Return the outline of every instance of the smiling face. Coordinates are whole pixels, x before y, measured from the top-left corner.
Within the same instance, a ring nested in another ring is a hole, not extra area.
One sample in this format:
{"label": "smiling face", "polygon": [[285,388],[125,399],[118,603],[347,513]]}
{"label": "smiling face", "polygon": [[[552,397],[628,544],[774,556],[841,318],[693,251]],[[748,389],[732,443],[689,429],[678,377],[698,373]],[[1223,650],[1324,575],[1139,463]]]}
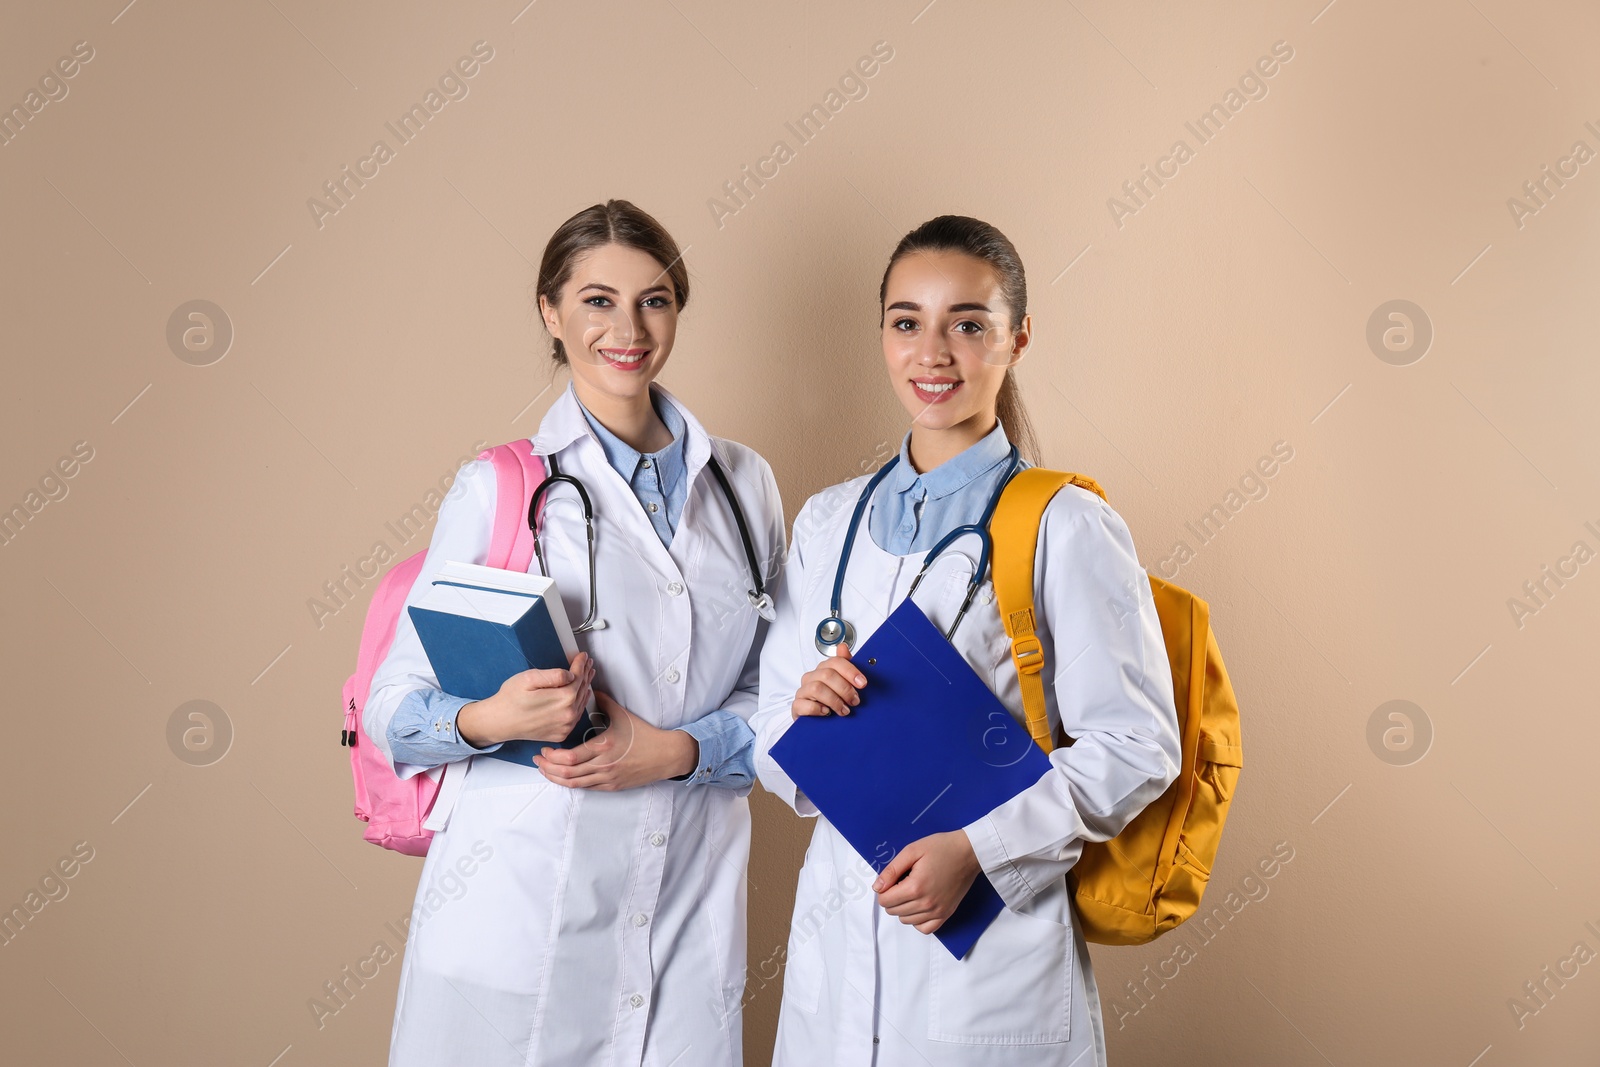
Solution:
{"label": "smiling face", "polygon": [[906,254],[892,266],[886,282],[882,346],[890,381],[913,421],[913,432],[958,430],[979,437],[995,424],[996,399],[1007,369],[1022,358],[1030,341],[1031,318],[1013,326],[997,271],[982,259],[956,251],[920,250]]}
{"label": "smiling face", "polygon": [[542,295],[539,300],[541,315],[550,334],[562,342],[580,400],[593,409],[590,397],[627,402],[648,394],[648,387],[666,363],[674,343],[678,312],[673,283],[664,266],[648,253],[616,242],[597,247],[577,258],[555,304]]}

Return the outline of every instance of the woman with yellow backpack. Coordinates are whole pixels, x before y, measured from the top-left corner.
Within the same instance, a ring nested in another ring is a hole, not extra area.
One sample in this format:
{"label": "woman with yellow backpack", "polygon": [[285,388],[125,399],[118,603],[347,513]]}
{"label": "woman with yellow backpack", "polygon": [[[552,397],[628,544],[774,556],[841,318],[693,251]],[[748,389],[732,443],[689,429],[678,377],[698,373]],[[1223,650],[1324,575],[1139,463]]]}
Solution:
{"label": "woman with yellow backpack", "polygon": [[[1105,1044],[1098,997],[1069,874],[1089,847],[1117,836],[1148,807],[1160,825],[1140,830],[1151,861],[1167,837],[1177,854],[1191,805],[1199,718],[1189,692],[1175,705],[1173,675],[1191,676],[1193,662],[1171,663],[1150,579],[1138,561],[1127,527],[1090,481],[1038,470],[1023,457],[1036,449],[1012,368],[1026,353],[1032,338],[1022,263],[1009,239],[977,219],[941,215],[903,237],[891,258],[881,286],[882,347],[891,386],[913,420],[898,454],[880,471],[825,490],[808,501],[795,522],[777,613],[763,646],[755,764],[765,787],[816,824],[798,884],[774,1061],[776,1065],[1104,1065]],[[852,848],[771,757],[770,748],[799,716],[850,714],[866,681],[848,657],[916,585],[915,601],[1016,717],[1051,754],[1051,768],[1037,783],[963,829],[930,835],[871,865]],[[1117,896],[1095,940],[1144,941],[1187,916],[1160,916],[1159,891],[1173,864],[1165,859],[1133,886],[1143,901]],[[980,875],[990,880],[1006,906],[963,959],[955,959],[932,937]],[[995,582],[984,576],[975,534],[993,519]],[[1184,637],[1200,637],[1202,682],[1210,646],[1203,620]],[[947,542],[917,582],[925,556]]]}

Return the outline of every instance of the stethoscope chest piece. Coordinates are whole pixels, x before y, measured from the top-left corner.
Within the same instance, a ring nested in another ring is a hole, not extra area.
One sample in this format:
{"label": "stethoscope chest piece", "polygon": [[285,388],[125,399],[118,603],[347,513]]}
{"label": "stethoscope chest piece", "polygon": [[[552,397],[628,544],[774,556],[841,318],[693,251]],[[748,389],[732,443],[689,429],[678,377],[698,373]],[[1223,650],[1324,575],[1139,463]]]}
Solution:
{"label": "stethoscope chest piece", "polygon": [[818,624],[815,634],[815,644],[819,652],[828,656],[836,654],[837,648],[841,643],[854,647],[856,634],[852,624],[835,615],[831,615]]}

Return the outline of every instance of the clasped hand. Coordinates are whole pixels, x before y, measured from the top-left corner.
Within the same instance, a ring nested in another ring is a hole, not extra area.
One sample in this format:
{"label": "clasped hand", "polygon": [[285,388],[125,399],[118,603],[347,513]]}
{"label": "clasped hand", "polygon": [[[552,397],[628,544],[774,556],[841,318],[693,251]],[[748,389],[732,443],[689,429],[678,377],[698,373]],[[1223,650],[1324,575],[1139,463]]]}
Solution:
{"label": "clasped hand", "polygon": [[[572,749],[545,747],[534,759],[535,766],[554,784],[607,791],[633,788],[692,772],[699,762],[698,742],[682,730],[662,730],[643,720],[603,693],[594,693],[606,724],[600,732]],[[464,705],[456,717],[459,736],[477,748],[509,740],[565,741],[577,725],[590,698],[596,668],[590,655],[580,651],[572,658],[569,670],[529,670],[510,676],[494,696]]]}
{"label": "clasped hand", "polygon": [[609,791],[630,789],[690,773],[699,763],[698,741],[684,731],[659,729],[625,708],[604,693],[597,693],[597,703],[607,722],[605,729],[573,749],[546,747],[534,759],[534,764],[550,781],[563,786]]}

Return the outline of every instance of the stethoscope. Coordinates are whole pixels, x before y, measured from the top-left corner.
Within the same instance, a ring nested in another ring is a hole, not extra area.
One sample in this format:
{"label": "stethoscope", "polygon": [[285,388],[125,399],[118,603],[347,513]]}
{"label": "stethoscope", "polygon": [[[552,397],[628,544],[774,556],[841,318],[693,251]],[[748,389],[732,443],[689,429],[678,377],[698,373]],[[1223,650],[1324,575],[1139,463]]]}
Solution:
{"label": "stethoscope", "polygon": [[[582,511],[586,532],[589,596],[587,613],[582,622],[572,628],[575,634],[605,629],[608,623],[597,615],[597,581],[595,543],[596,531],[592,501],[583,483],[575,476],[561,473],[554,455],[544,457],[549,474],[532,493],[528,513],[528,522],[541,571],[547,577],[550,573],[545,558],[536,519],[541,501],[556,484],[570,484],[576,490]],[[769,621],[775,618],[774,602],[766,592],[744,513],[715,455],[708,456],[708,465],[728,502],[737,526],[754,587],[746,591],[749,601],[761,617]]]}
{"label": "stethoscope", "polygon": [[[957,526],[944,535],[926,555],[906,595],[913,595],[930,566],[956,539],[969,534],[979,536],[981,545],[979,559],[969,580],[965,596],[946,636],[950,641],[961,623],[986,575],[992,549],[992,538],[987,527],[1001,495],[1020,463],[1019,450],[1013,445],[1010,450],[1006,470],[993,492],[979,522]],[[871,478],[858,498],[846,534],[832,590],[829,615],[817,625],[814,644],[823,655],[833,655],[841,643],[854,646],[856,635],[853,625],[842,618],[842,595],[846,572],[861,519],[877,487],[900,459],[897,454]]]}

